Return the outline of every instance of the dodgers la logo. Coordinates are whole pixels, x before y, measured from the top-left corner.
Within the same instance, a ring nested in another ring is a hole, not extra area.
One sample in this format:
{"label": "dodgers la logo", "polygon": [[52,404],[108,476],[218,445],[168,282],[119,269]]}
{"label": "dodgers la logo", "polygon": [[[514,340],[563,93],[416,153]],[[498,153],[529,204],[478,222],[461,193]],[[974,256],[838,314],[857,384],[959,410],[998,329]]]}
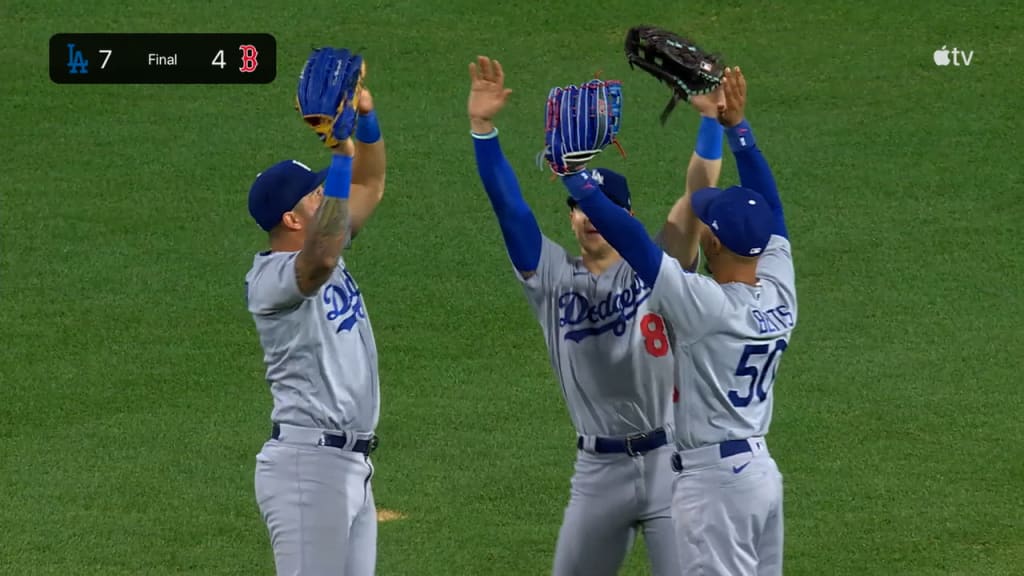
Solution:
{"label": "dodgers la logo", "polygon": [[366,312],[361,298],[361,294],[354,280],[346,269],[342,269],[344,280],[341,285],[330,283],[325,286],[323,293],[323,301],[327,309],[326,319],[333,322],[340,319],[336,332],[348,331],[352,329],[360,319],[366,318]]}
{"label": "dodgers la logo", "polygon": [[557,299],[560,313],[559,327],[576,327],[565,332],[564,339],[579,342],[590,336],[596,336],[610,331],[616,336],[622,336],[626,330],[627,323],[635,317],[641,304],[651,295],[651,289],[643,284],[639,277],[635,277],[631,286],[618,292],[611,292],[603,299],[597,302],[592,302],[584,295],[577,292],[565,292]]}

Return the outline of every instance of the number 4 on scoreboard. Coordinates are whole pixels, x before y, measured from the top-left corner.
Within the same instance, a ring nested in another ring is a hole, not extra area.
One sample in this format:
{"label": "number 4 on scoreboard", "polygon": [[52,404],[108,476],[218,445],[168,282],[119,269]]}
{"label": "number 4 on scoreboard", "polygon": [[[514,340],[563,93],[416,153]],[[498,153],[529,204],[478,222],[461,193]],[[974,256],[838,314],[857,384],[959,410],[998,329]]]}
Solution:
{"label": "number 4 on scoreboard", "polygon": [[[254,45],[240,45],[239,50],[243,53],[241,54],[242,66],[239,71],[247,73],[255,72],[259,64],[257,60],[258,52]],[[211,63],[214,66],[224,69],[226,65],[224,53],[224,50],[219,50]]]}

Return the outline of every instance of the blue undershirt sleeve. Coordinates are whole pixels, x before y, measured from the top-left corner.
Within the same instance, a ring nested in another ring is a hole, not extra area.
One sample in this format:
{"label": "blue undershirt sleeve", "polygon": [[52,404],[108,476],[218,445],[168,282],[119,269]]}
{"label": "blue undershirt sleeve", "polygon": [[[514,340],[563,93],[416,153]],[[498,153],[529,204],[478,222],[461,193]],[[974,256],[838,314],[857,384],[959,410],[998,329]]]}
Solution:
{"label": "blue undershirt sleeve", "polygon": [[762,195],[771,208],[776,218],[773,233],[788,239],[788,232],[785,222],[784,213],[780,196],[771,170],[764,156],[757,146],[748,122],[744,119],[739,125],[725,130],[729,145],[735,159],[742,186],[754,190]]}
{"label": "blue undershirt sleeve", "polygon": [[522,196],[518,181],[500,146],[496,128],[492,133],[485,135],[473,134],[478,173],[499,223],[509,256],[515,268],[521,272],[535,271],[539,263],[542,245],[542,235],[535,217]]}

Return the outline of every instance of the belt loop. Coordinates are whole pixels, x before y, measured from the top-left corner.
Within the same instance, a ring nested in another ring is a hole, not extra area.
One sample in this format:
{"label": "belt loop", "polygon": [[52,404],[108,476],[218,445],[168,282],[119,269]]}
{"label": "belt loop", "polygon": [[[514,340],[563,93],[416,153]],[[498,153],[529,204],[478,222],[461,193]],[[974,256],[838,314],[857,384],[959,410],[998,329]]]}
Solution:
{"label": "belt loop", "polygon": [[580,435],[579,438],[581,442],[581,449],[585,451],[593,453],[596,452],[596,437],[592,435]]}
{"label": "belt loop", "polygon": [[767,452],[766,443],[764,437],[753,437],[748,439],[752,451],[755,456],[765,452]]}
{"label": "belt loop", "polygon": [[357,434],[351,433],[344,434],[345,439],[345,443],[344,450],[349,451],[353,451],[358,440]]}

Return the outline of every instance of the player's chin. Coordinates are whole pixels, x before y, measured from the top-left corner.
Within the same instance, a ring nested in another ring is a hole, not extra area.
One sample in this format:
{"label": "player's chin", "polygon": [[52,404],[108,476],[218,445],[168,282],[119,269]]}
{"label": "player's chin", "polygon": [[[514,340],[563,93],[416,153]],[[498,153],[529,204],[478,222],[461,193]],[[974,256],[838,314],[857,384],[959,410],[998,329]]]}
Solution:
{"label": "player's chin", "polygon": [[602,255],[610,251],[611,247],[603,237],[598,232],[584,232],[583,236],[580,240],[584,248],[590,253],[596,256]]}

